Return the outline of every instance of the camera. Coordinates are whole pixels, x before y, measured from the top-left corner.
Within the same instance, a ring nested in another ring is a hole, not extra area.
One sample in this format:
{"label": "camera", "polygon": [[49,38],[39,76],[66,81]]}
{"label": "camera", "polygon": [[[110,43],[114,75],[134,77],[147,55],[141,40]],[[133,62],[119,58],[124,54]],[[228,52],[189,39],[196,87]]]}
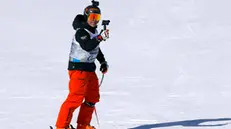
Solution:
{"label": "camera", "polygon": [[111,20],[103,20],[102,23],[103,27],[104,25],[104,30],[106,30],[106,26],[109,25],[110,21]]}
{"label": "camera", "polygon": [[97,1],[92,0],[92,5],[98,7],[99,6],[99,2]]}

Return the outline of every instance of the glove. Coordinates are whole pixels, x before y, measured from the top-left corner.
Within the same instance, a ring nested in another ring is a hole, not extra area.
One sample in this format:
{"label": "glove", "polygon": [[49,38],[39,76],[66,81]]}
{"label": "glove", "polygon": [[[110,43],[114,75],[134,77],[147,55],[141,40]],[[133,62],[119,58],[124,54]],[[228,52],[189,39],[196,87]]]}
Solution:
{"label": "glove", "polygon": [[101,62],[100,71],[104,74],[108,71],[108,67],[109,67],[106,61],[102,63]]}
{"label": "glove", "polygon": [[98,40],[100,41],[104,40],[105,42],[107,38],[108,40],[109,36],[109,29],[105,29],[107,30],[102,30],[101,32],[97,37]]}

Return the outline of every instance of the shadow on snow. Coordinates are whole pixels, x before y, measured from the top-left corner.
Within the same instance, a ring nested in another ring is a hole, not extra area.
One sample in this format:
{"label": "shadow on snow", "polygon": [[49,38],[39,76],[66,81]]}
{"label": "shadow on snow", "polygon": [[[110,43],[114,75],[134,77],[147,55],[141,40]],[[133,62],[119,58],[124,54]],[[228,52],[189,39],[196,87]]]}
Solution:
{"label": "shadow on snow", "polygon": [[[193,127],[208,127],[223,126],[228,124],[230,123],[216,124],[212,124],[211,122],[220,122],[231,121],[231,118],[220,118],[216,119],[204,119],[188,120],[183,121],[169,122],[163,123],[151,124],[141,125],[137,127],[131,128],[128,129],[147,129],[156,128],[167,127],[176,126]],[[206,122],[210,122],[211,124],[202,124]]]}

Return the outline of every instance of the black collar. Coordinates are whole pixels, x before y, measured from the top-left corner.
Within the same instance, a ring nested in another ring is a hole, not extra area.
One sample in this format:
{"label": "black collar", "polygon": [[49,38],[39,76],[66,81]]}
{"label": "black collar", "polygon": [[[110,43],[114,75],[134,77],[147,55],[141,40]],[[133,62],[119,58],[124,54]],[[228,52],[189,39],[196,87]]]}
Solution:
{"label": "black collar", "polygon": [[85,23],[85,27],[83,27],[93,33],[95,33],[95,32],[97,28],[97,25],[96,27],[92,27],[89,25],[87,24],[89,23]]}

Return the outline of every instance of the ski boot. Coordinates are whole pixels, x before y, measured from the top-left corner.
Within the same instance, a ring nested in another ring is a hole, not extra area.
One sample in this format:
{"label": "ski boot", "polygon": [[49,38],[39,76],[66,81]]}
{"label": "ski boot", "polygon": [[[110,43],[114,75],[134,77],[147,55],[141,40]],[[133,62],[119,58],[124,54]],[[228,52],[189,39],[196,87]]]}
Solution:
{"label": "ski boot", "polygon": [[84,125],[78,124],[77,129],[97,129],[93,126],[87,125]]}

